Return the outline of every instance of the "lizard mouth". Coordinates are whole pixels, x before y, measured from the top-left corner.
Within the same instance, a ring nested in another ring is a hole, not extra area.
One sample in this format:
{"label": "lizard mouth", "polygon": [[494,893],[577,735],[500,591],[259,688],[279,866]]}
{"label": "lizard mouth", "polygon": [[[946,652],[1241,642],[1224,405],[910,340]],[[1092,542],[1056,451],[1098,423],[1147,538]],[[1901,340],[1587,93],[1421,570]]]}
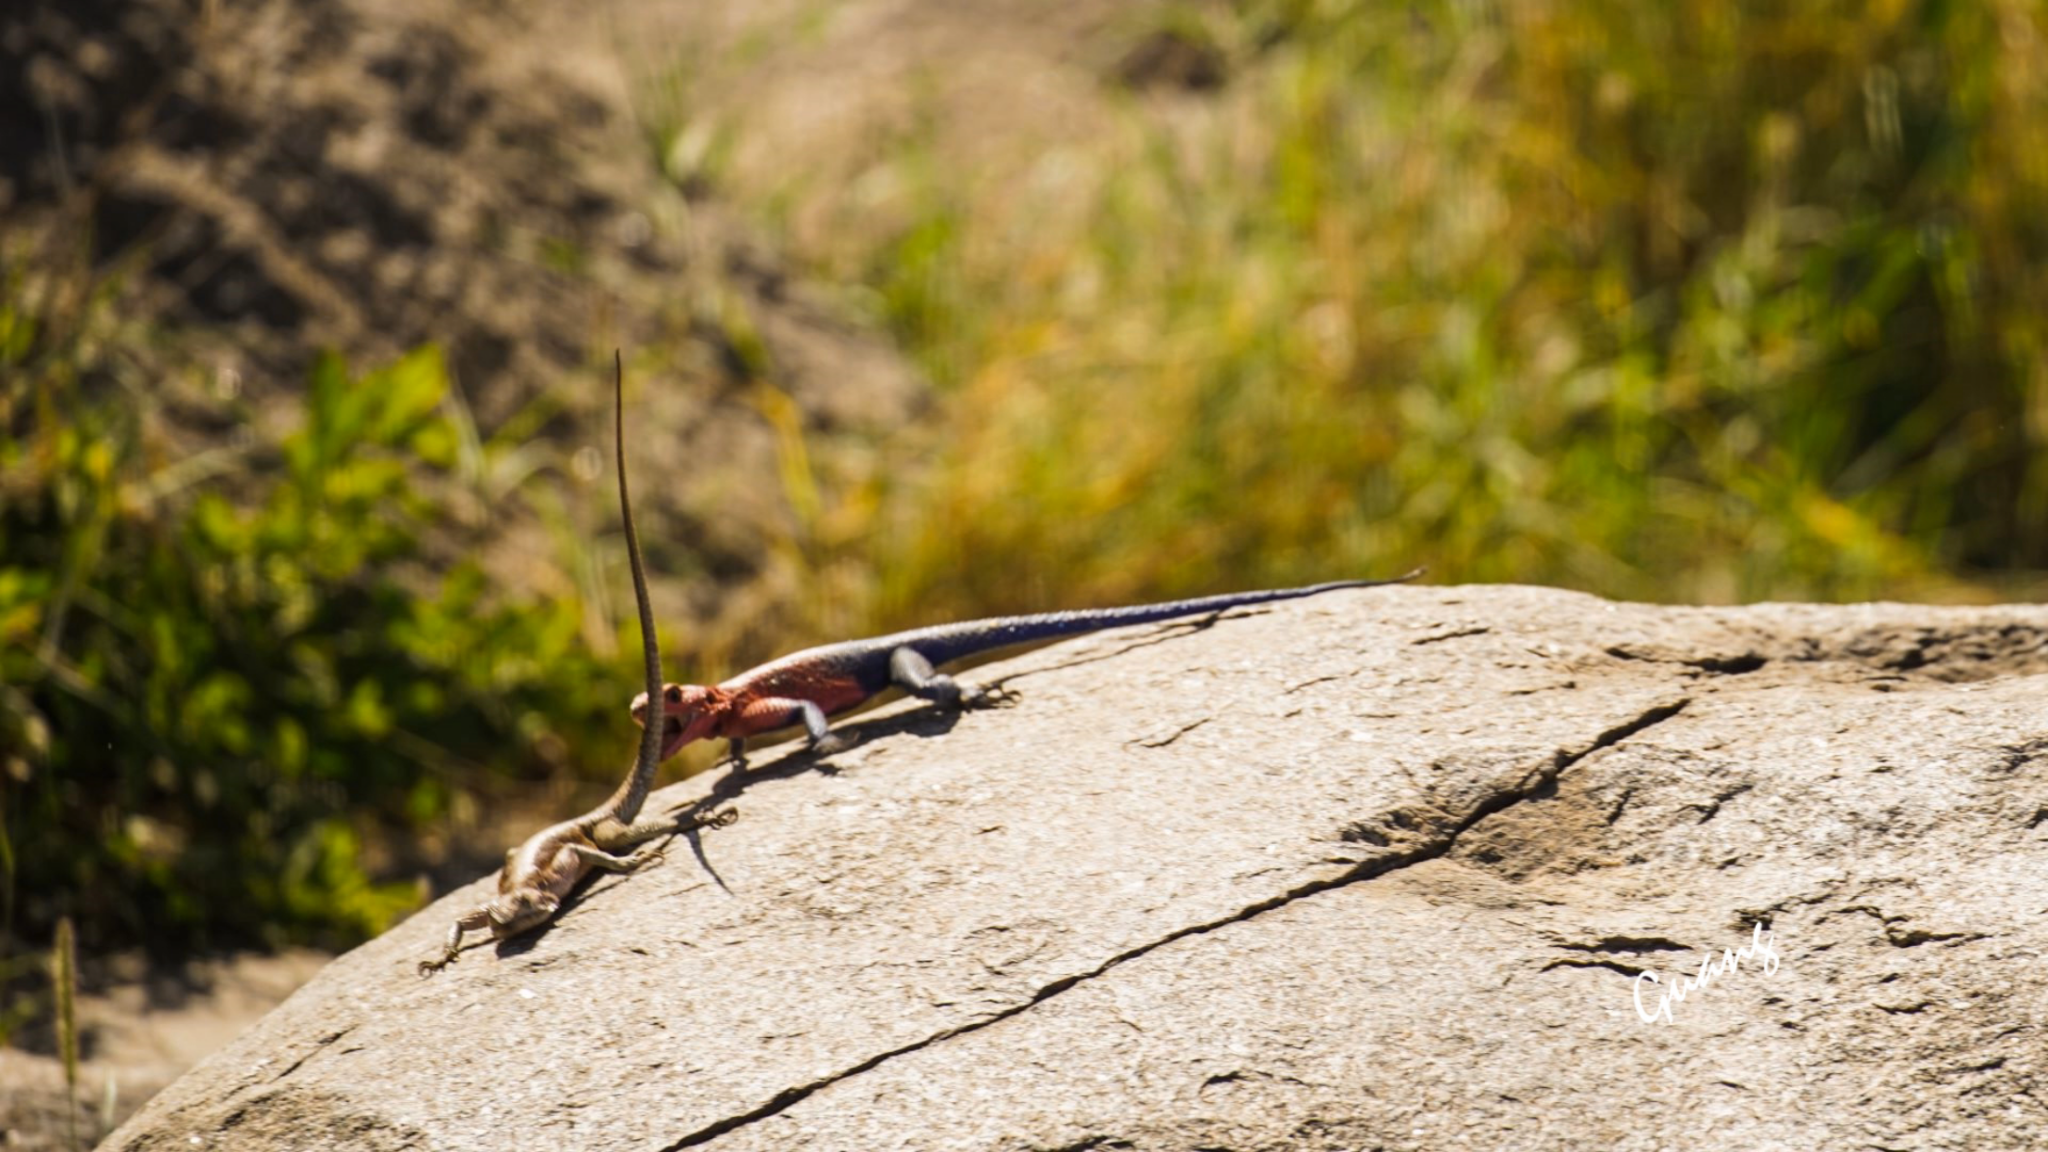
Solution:
{"label": "lizard mouth", "polygon": [[664,716],[663,734],[660,757],[665,760],[674,754],[683,745],[684,726],[679,718],[671,716]]}

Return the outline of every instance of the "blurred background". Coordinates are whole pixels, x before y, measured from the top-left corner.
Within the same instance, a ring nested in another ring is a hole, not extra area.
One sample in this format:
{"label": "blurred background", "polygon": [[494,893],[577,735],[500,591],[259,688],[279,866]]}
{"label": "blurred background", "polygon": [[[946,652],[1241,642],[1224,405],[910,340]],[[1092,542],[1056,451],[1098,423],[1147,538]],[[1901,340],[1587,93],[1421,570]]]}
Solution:
{"label": "blurred background", "polygon": [[[1426,562],[1438,582],[1525,581],[1672,604],[1881,598],[1981,602],[2037,597],[2048,539],[2048,11],[2031,0],[1757,3],[1722,0],[1145,0],[592,0],[23,0],[0,15],[0,1038],[55,1052],[49,949],[60,917],[75,924],[80,973],[109,1021],[125,979],[159,1011],[215,989],[222,957],[311,957],[356,943],[496,864],[507,843],[603,794],[630,758],[635,635],[610,473],[608,357],[627,350],[630,456],[671,677],[713,681],[783,650],[933,621],[1387,574]],[[157,1070],[96,1105],[98,1124],[130,1109]]]}

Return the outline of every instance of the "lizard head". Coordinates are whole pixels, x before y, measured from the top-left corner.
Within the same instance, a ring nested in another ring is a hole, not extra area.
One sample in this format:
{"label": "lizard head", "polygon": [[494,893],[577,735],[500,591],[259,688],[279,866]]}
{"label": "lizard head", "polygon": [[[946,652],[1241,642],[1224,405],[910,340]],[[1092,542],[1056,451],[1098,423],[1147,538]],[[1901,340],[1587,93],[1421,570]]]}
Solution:
{"label": "lizard head", "polygon": [[501,940],[509,938],[541,924],[553,916],[559,906],[559,898],[554,893],[532,888],[520,888],[503,894],[488,903],[484,909],[489,920],[493,937]]}
{"label": "lizard head", "polygon": [[[661,758],[666,759],[684,745],[716,734],[731,710],[732,698],[729,692],[719,687],[668,683],[663,686],[661,714],[664,727]],[[648,721],[648,696],[643,692],[636,696],[631,707],[634,721],[644,727]]]}

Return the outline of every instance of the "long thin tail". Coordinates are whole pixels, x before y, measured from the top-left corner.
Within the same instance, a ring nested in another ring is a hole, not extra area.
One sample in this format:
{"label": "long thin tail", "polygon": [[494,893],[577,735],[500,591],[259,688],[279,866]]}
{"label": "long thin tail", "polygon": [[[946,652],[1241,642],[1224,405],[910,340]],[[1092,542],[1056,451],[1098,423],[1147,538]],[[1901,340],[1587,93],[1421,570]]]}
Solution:
{"label": "long thin tail", "polygon": [[1391,579],[1338,581],[1297,588],[1251,591],[1116,608],[1070,611],[999,618],[933,626],[908,632],[891,638],[910,646],[936,664],[1011,645],[1221,611],[1238,607],[1305,597],[1340,589],[1372,587],[1404,582],[1422,575],[1426,569],[1419,568]]}
{"label": "long thin tail", "polygon": [[[623,377],[622,354],[615,349],[615,431],[618,484],[624,530],[634,586],[645,664],[646,689],[649,701],[659,699],[663,687],[660,654],[649,593],[629,497],[623,437]],[[663,725],[657,721],[643,725],[637,759],[633,769],[605,805],[616,820],[629,825],[636,819],[655,778],[659,764]]]}

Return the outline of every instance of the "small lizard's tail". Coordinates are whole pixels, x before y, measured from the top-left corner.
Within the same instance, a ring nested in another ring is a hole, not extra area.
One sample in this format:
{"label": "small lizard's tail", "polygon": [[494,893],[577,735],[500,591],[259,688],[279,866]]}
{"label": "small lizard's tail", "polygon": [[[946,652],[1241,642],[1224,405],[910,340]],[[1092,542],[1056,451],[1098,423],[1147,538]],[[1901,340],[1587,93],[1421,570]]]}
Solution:
{"label": "small lizard's tail", "polygon": [[1135,606],[1070,611],[997,618],[928,627],[890,638],[911,647],[936,665],[998,648],[1107,629],[1207,614],[1245,606],[1306,597],[1334,590],[1373,587],[1405,582],[1423,575],[1426,569],[1419,568],[1390,579],[1337,581],[1296,588],[1239,592]]}
{"label": "small lizard's tail", "polygon": [[[643,645],[643,657],[647,699],[656,700],[663,689],[659,649],[641,552],[629,499],[623,436],[623,375],[622,354],[615,349],[615,453],[621,511]],[[664,724],[652,720],[643,726],[636,764],[602,808],[622,824],[630,825],[637,817],[658,771]]]}

